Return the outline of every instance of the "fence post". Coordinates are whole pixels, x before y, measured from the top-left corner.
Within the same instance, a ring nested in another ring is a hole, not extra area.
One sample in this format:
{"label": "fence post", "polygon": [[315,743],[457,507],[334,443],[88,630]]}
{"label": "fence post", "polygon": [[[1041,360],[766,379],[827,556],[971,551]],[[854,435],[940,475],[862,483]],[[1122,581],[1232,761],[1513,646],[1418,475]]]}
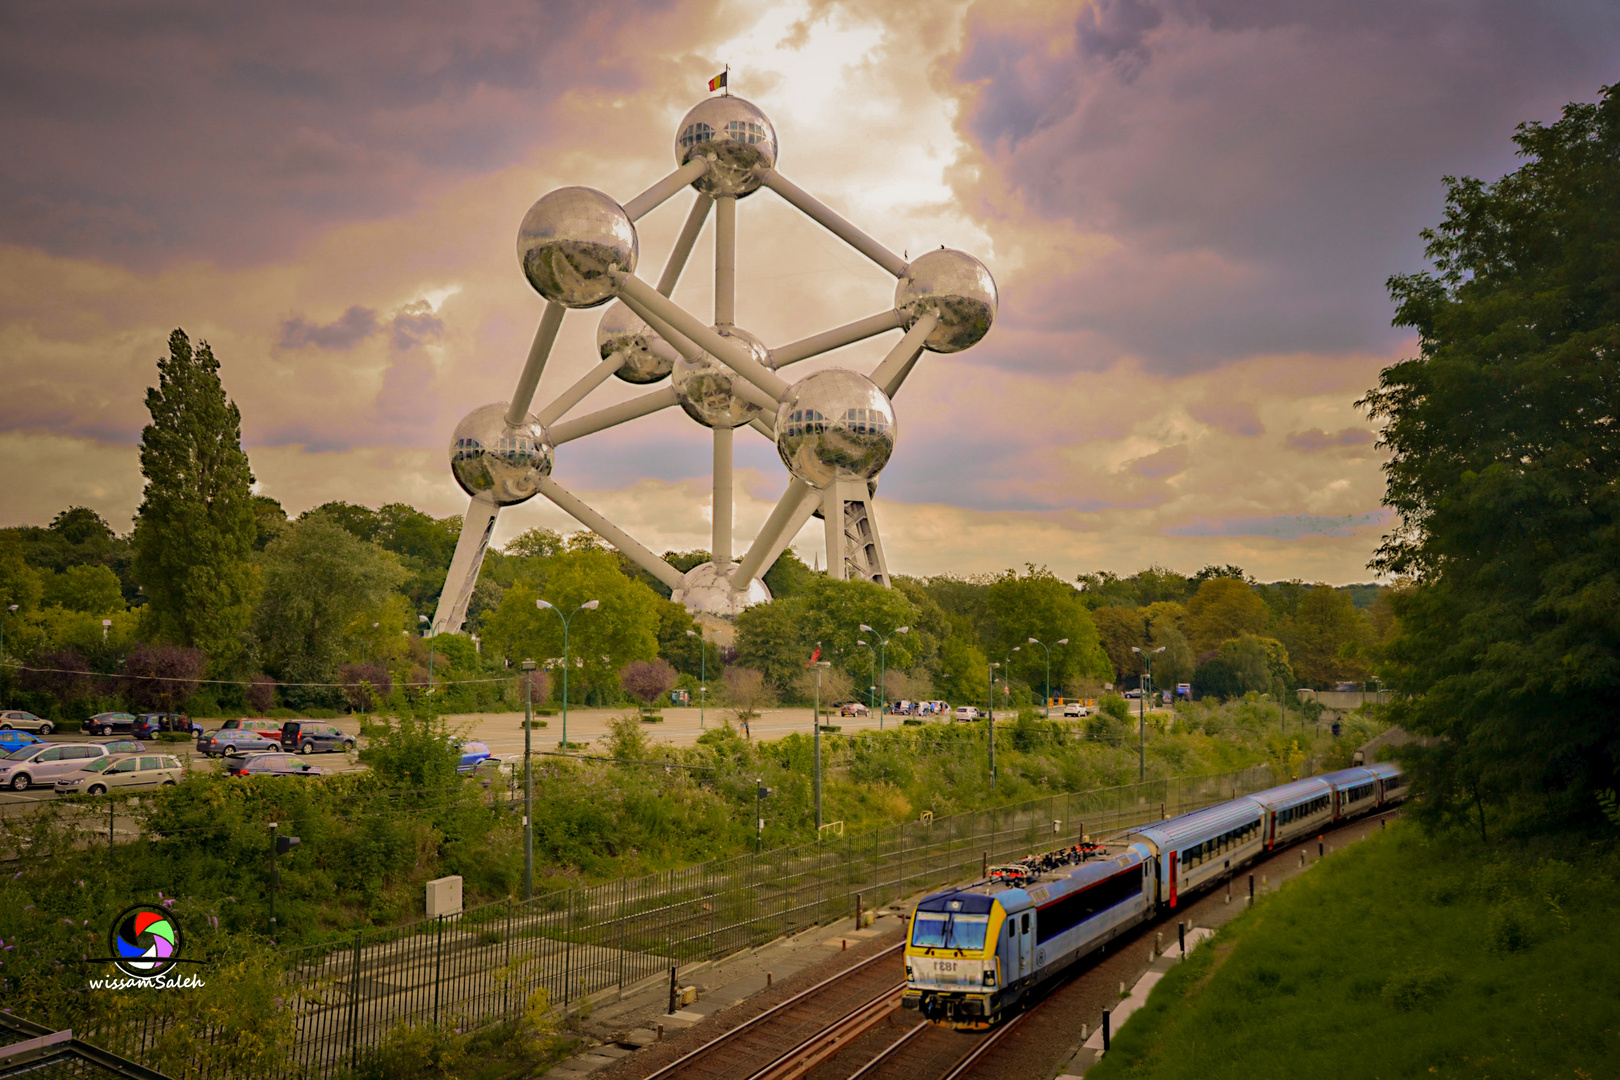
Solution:
{"label": "fence post", "polygon": [[350,993],[350,1011],[348,1029],[348,1038],[350,1050],[350,1068],[358,1068],[358,1033],[357,1029],[359,1000],[358,995],[358,986],[363,930],[357,930],[352,955]]}
{"label": "fence post", "polygon": [[440,915],[436,917],[435,967],[434,986],[433,1024],[438,1025],[440,1002],[440,990],[442,983],[442,942],[445,916]]}

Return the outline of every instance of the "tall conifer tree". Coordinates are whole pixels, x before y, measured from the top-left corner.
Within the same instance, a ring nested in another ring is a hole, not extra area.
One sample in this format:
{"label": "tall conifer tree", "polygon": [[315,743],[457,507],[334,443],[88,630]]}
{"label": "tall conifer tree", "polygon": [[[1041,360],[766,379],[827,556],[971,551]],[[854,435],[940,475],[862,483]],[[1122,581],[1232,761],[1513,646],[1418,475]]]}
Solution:
{"label": "tall conifer tree", "polygon": [[217,665],[227,665],[241,653],[256,597],[257,578],[251,565],[256,529],[250,486],[253,482],[249,461],[240,444],[240,411],[226,396],[218,374],[218,363],[206,341],[194,350],[184,331],[176,329],[169,339],[169,357],[159,359],[159,386],[149,389],[145,400],[153,421],[142,432],[141,467],[147,483],[135,523],[133,575],[148,600],[143,612],[143,632],[152,639],[202,648]]}

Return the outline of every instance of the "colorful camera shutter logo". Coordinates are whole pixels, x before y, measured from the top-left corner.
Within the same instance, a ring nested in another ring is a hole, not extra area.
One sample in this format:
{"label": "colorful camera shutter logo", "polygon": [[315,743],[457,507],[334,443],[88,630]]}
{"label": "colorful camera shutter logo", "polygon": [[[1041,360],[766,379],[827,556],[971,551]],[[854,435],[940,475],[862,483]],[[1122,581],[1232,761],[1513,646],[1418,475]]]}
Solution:
{"label": "colorful camera shutter logo", "polygon": [[132,978],[143,979],[156,977],[172,967],[182,948],[183,938],[179,923],[173,914],[162,906],[139,904],[127,908],[114,919],[110,935],[111,951],[118,969]]}

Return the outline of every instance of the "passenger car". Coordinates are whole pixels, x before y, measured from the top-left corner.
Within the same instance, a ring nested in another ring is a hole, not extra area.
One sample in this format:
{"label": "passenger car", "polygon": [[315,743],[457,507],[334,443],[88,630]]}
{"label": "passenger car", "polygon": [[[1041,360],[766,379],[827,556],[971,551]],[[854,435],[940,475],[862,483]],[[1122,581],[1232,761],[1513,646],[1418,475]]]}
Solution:
{"label": "passenger car", "polygon": [[12,730],[0,730],[0,754],[10,754],[26,746],[40,743],[44,741],[37,736],[22,731]]}
{"label": "passenger car", "polygon": [[953,713],[953,719],[957,721],[969,721],[983,719],[983,714],[976,707],[970,706],[958,706]]}
{"label": "passenger car", "polygon": [[133,734],[137,720],[133,714],[118,712],[104,712],[96,714],[85,721],[84,730],[91,735],[126,734]]}
{"label": "passenger car", "polygon": [[345,752],[354,748],[356,740],[333,724],[299,720],[283,722],[279,735],[281,746],[289,750],[296,749],[299,753],[307,754],[317,751]]}
{"label": "passenger car", "polygon": [[221,726],[221,730],[237,730],[254,731],[275,736],[278,742],[283,725],[281,721],[259,718],[237,718],[226,720]]}
{"label": "passenger car", "polygon": [[194,734],[201,734],[202,726],[183,714],[167,713],[144,713],[137,716],[133,732],[139,738],[151,738],[160,732],[188,732]]}
{"label": "passenger car", "polygon": [[869,710],[867,706],[859,702],[849,702],[841,706],[839,712],[840,716],[858,716],[863,717],[869,715]]}
{"label": "passenger car", "polygon": [[474,741],[452,741],[452,748],[460,752],[461,757],[456,769],[458,773],[472,772],[487,761],[499,759],[492,759],[490,750],[485,743]]}
{"label": "passenger car", "polygon": [[38,743],[23,748],[0,760],[0,785],[7,786],[16,791],[24,791],[34,784],[52,784],[57,776],[76,771],[92,758],[107,756],[107,748],[97,744],[62,744]]}
{"label": "passenger car", "polygon": [[303,761],[290,753],[258,753],[247,755],[226,767],[228,774],[234,776],[267,775],[294,776],[325,776],[325,770],[320,767]]}
{"label": "passenger car", "polygon": [[1088,707],[1078,702],[1068,702],[1063,706],[1062,715],[1065,717],[1084,717],[1090,714]]}
{"label": "passenger car", "polygon": [[196,746],[198,751],[208,757],[239,755],[258,752],[279,752],[282,748],[277,739],[260,731],[233,729],[222,729],[199,735]]}
{"label": "passenger car", "polygon": [[94,795],[104,794],[111,788],[134,789],[176,785],[183,777],[183,766],[176,757],[165,755],[103,756],[88,762],[75,771],[59,776],[53,785],[58,794],[84,793]]}
{"label": "passenger car", "polygon": [[0,713],[0,730],[18,730],[29,731],[41,736],[48,736],[55,730],[54,725],[50,720],[36,716],[30,712],[19,710],[8,710]]}

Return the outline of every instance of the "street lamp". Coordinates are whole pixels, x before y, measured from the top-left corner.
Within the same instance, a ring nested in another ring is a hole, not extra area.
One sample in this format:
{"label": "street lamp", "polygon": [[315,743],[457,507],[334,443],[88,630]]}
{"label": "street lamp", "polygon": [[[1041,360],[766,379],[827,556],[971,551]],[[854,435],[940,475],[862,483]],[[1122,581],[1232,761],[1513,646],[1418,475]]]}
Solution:
{"label": "street lamp", "polygon": [[521,663],[525,688],[524,759],[524,809],[523,824],[524,846],[524,885],[525,899],[532,898],[533,871],[532,798],[532,773],[531,738],[533,726],[532,697],[533,673],[537,666],[533,659],[524,659]]}
{"label": "street lamp", "polygon": [[1014,646],[1006,656],[1004,666],[1005,677],[1003,683],[1004,698],[1010,705],[1011,683],[1011,652],[1022,651],[1020,646]]}
{"label": "street lamp", "polygon": [[427,616],[418,614],[419,624],[426,624],[422,632],[423,639],[428,641],[429,663],[430,668],[429,675],[429,683],[427,691],[430,705],[430,716],[432,712],[432,695],[434,687],[434,659],[433,648],[430,640],[431,628],[430,621]]}
{"label": "street lamp", "polygon": [[762,835],[765,822],[762,813],[762,799],[772,794],[772,790],[764,786],[762,778],[756,778],[756,855],[760,853],[762,848]]}
{"label": "street lamp", "polygon": [[572,617],[585,610],[596,610],[599,606],[599,601],[593,599],[583,603],[573,612],[566,616],[552,604],[542,599],[536,599],[536,608],[553,610],[563,622],[564,642],[563,671],[563,698],[562,729],[560,746],[565,753],[569,749],[567,737],[569,657],[569,627]]}
{"label": "street lamp", "polygon": [[[871,661],[871,681],[868,688],[869,708],[875,708],[877,704],[875,698],[877,687],[877,667],[878,657],[877,650],[864,640],[857,640],[856,644],[869,650]],[[882,720],[880,715],[880,730]]]}
{"label": "street lamp", "polygon": [[996,669],[1002,666],[998,663],[992,662],[988,664],[989,672],[989,699],[987,703],[988,737],[988,755],[991,791],[995,792],[996,784],[994,715],[993,702],[994,678]]}
{"label": "street lamp", "polygon": [[[3,668],[4,656],[3,635],[6,616],[0,614],[0,707],[4,706],[4,677],[6,673]],[[19,605],[14,603],[5,608],[6,613],[16,613],[19,609]]]}
{"label": "street lamp", "polygon": [[[1045,650],[1046,662],[1045,692],[1046,696],[1045,718],[1050,720],[1050,649],[1043,643],[1033,637],[1028,637],[1028,643],[1040,645]],[[1069,639],[1058,639],[1057,644],[1067,644]]]}
{"label": "street lamp", "polygon": [[819,838],[819,831],[823,823],[822,814],[822,784],[820,742],[820,696],[823,672],[831,666],[831,661],[817,661],[813,664],[815,671],[814,738],[814,791],[816,824]]}
{"label": "street lamp", "polygon": [[1147,669],[1146,683],[1139,686],[1139,780],[1145,780],[1145,703],[1148,689],[1152,684],[1151,666],[1152,656],[1165,651],[1165,645],[1149,652],[1132,645],[1131,650],[1144,658]]}
{"label": "street lamp", "polygon": [[[885,695],[885,702],[881,704],[879,710],[880,732],[883,728],[883,717],[886,710],[886,648],[890,638],[874,630],[870,625],[860,624],[859,629],[877,636],[881,642],[881,656],[880,673],[877,684],[877,690]],[[909,633],[909,626],[901,626],[892,631],[890,636]]]}
{"label": "street lamp", "polygon": [[706,681],[706,644],[699,634],[691,629],[685,632],[688,637],[698,637],[700,648],[700,729],[705,728]]}

